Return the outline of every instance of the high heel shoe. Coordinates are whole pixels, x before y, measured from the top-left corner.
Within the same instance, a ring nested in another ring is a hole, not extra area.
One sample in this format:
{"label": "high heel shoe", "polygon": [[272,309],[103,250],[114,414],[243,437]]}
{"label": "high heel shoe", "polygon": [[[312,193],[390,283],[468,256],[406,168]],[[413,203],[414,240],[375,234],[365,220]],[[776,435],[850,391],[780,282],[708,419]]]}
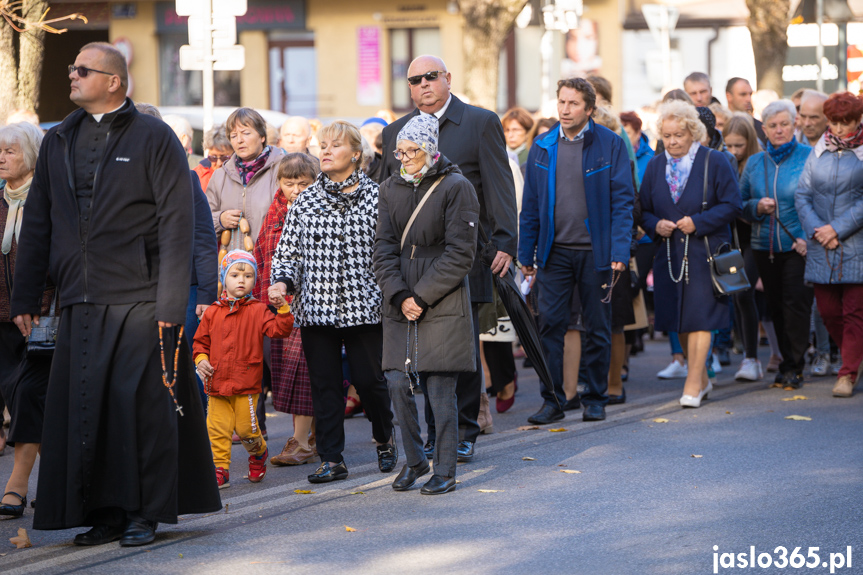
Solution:
{"label": "high heel shoe", "polygon": [[18,505],[8,504],[0,504],[0,514],[14,518],[19,518],[23,516],[27,501],[26,497],[14,492],[6,492],[3,497],[7,495],[12,495],[18,498],[22,502]]}
{"label": "high heel shoe", "polygon": [[356,399],[351,396],[347,396],[346,400],[345,409],[345,418],[350,418],[357,414],[362,412],[363,410],[360,400]]}
{"label": "high heel shoe", "polygon": [[689,407],[696,408],[700,407],[702,400],[708,398],[708,394],[713,388],[712,383],[709,382],[707,387],[702,390],[697,396],[693,396],[685,394],[680,398],[679,402],[682,407]]}

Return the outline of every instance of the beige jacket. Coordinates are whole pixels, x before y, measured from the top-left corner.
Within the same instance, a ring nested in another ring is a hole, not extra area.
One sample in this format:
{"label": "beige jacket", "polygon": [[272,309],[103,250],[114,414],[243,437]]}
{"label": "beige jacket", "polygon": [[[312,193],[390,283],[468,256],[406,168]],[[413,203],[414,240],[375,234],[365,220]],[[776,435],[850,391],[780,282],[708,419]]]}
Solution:
{"label": "beige jacket", "polygon": [[250,233],[252,240],[256,241],[262,224],[279,186],[277,174],[279,162],[286,153],[278,147],[271,147],[270,155],[262,169],[253,176],[247,187],[243,186],[235,161],[235,155],[219,169],[214,172],[207,187],[206,194],[210,208],[216,233],[220,234],[224,229],[219,220],[221,213],[227,210],[236,209],[244,210],[244,217],[248,220],[251,229]]}

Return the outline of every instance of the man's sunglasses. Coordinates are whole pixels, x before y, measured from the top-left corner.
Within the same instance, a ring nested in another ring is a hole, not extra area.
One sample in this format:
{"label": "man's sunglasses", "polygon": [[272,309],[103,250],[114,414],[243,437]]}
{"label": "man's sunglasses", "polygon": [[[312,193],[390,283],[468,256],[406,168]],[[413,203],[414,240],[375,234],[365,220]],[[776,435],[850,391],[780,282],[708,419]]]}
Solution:
{"label": "man's sunglasses", "polygon": [[424,77],[428,82],[432,82],[438,79],[439,75],[444,74],[445,76],[446,72],[444,71],[432,71],[419,75],[411,76],[407,78],[410,85],[419,85]]}
{"label": "man's sunglasses", "polygon": [[219,155],[210,155],[206,158],[212,163],[220,162],[222,163],[226,163],[231,157],[231,155],[217,156]]}
{"label": "man's sunglasses", "polygon": [[112,76],[116,74],[108,72],[93,69],[82,66],[69,65],[68,70],[70,75],[76,71],[80,78],[86,78],[90,72],[94,72]]}

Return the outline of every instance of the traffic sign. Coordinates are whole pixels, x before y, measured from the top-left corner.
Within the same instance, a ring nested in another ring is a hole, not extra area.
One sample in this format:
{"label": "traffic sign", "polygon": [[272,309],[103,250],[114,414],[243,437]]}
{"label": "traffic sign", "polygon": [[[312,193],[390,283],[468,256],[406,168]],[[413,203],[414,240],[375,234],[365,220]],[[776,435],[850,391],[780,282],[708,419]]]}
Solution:
{"label": "traffic sign", "polygon": [[[247,0],[211,0],[212,13],[221,16],[241,16],[245,14],[247,10]],[[180,16],[197,16],[208,10],[207,4],[202,0],[176,0],[175,9],[176,13]]]}
{"label": "traffic sign", "polygon": [[663,41],[663,32],[665,29],[669,33],[675,29],[678,19],[679,11],[676,7],[672,6],[656,4],[643,4],[642,10],[647,26],[657,42],[661,44]]}
{"label": "traffic sign", "polygon": [[[237,44],[236,18],[232,16],[215,15],[215,13],[212,18],[211,36],[213,49],[230,47]],[[203,48],[206,25],[206,18],[201,15],[191,15],[188,20],[189,40],[189,45],[195,48]]]}
{"label": "traffic sign", "polygon": [[[241,44],[224,48],[214,48],[212,51],[213,70],[240,70],[244,68],[245,60],[244,48]],[[205,70],[205,55],[203,48],[197,48],[188,45],[180,46],[179,55],[179,65],[182,70]]]}

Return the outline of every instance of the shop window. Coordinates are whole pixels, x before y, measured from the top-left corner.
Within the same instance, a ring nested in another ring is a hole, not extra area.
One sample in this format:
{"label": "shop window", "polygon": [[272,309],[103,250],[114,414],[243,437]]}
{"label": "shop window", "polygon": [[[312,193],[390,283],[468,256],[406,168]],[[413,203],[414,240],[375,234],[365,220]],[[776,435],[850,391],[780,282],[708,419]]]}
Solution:
{"label": "shop window", "polygon": [[[198,71],[189,71],[181,70],[179,66],[179,48],[183,45],[188,43],[188,36],[184,34],[162,34],[160,38],[159,52],[160,86],[160,106],[183,106],[202,105],[202,73]],[[240,106],[240,71],[214,71],[214,102],[216,106]]]}
{"label": "shop window", "polygon": [[270,97],[271,109],[294,115],[312,118],[317,116],[317,80],[316,57],[313,39],[297,39],[295,40],[271,41],[269,45]]}
{"label": "shop window", "polygon": [[406,111],[412,109],[414,106],[410,98],[410,92],[406,79],[409,66],[412,60],[421,55],[428,54],[441,54],[440,32],[438,28],[414,28],[410,29],[390,29],[390,47],[392,67],[391,86],[391,106],[394,111]]}

